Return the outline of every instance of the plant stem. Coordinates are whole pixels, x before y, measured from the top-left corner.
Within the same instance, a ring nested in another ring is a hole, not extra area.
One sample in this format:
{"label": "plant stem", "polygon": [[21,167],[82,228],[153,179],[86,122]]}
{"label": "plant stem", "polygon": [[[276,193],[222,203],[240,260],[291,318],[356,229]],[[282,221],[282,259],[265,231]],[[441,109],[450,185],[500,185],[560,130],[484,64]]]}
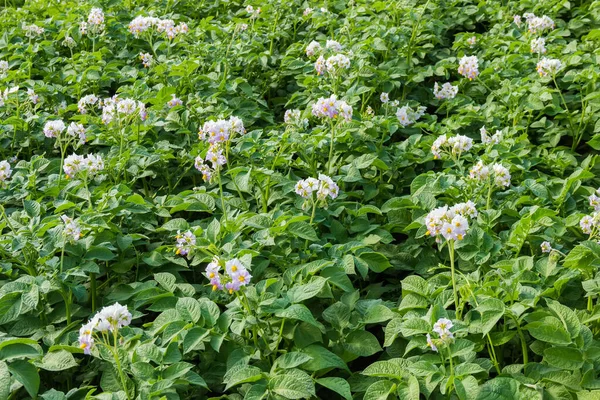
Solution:
{"label": "plant stem", "polygon": [[223,188],[222,184],[221,171],[221,167],[217,167],[217,171],[219,188],[221,201],[223,215],[226,222],[227,220],[227,213],[225,204],[224,199]]}
{"label": "plant stem", "polygon": [[451,276],[452,280],[453,292],[455,307],[456,318],[460,320],[461,317],[458,305],[459,303],[455,277],[454,252],[454,240],[447,240],[451,266]]}
{"label": "plant stem", "polygon": [[96,273],[90,273],[90,282],[91,300],[91,304],[92,312],[93,314],[96,310],[97,289]]}
{"label": "plant stem", "polygon": [[491,201],[491,197],[493,189],[493,185],[491,177],[490,178],[488,185],[489,185],[488,190],[486,205],[486,210],[488,210],[490,209]]}
{"label": "plant stem", "polygon": [[334,134],[335,130],[335,126],[332,120],[331,123],[331,131],[330,142],[329,159],[328,174],[332,176],[333,170],[332,168],[333,164],[333,159],[332,161],[333,154]]}
{"label": "plant stem", "polygon": [[130,400],[130,398],[127,387],[127,382],[122,369],[118,353],[117,347],[118,337],[117,339],[118,331],[116,328],[113,331],[114,344],[113,353],[115,360],[117,368],[125,394],[128,400]]}
{"label": "plant stem", "polygon": [[493,363],[498,374],[500,376],[501,372],[496,355],[493,343],[489,333],[487,335],[488,342],[488,346],[492,360]]}
{"label": "plant stem", "polygon": [[313,198],[312,200],[313,204],[312,207],[312,211],[310,220],[309,224],[313,225],[311,224],[313,223],[316,211],[316,207],[317,203]]}
{"label": "plant stem", "polygon": [[552,74],[552,79],[554,83],[556,89],[561,99],[568,116],[569,125],[571,129],[571,132],[573,136],[573,142],[571,150],[574,152],[578,145],[580,140],[579,136],[579,132],[576,132],[574,128],[572,120],[570,111],[568,107],[565,99],[559,87],[555,78],[554,74]]}
{"label": "plant stem", "polygon": [[519,336],[521,344],[523,356],[523,364],[528,364],[528,350],[526,341],[523,333],[520,327],[520,325],[517,319],[513,315],[513,320],[515,321],[517,332]]}

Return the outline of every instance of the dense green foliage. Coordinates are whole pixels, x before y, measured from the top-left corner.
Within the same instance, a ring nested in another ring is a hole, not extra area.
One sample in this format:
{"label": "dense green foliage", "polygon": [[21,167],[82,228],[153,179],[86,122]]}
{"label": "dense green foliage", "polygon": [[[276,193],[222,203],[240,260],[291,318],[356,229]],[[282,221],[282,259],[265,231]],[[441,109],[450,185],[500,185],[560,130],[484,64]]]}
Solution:
{"label": "dense green foliage", "polygon": [[[0,9],[0,162],[0,226],[0,399],[8,399],[315,399],[600,399],[600,213],[600,166],[594,152],[600,148],[600,96],[597,91],[600,30],[600,1],[378,1],[364,0],[312,2],[294,0],[218,1],[26,1],[24,5],[7,0]],[[80,328],[104,307],[119,302],[132,314],[103,334],[94,318],[94,344]],[[242,121],[216,146],[206,121]],[[312,194],[302,185],[321,175],[322,192]],[[471,201],[477,211],[435,209]],[[433,88],[450,81],[442,95]],[[322,115],[339,109],[335,119]]]}

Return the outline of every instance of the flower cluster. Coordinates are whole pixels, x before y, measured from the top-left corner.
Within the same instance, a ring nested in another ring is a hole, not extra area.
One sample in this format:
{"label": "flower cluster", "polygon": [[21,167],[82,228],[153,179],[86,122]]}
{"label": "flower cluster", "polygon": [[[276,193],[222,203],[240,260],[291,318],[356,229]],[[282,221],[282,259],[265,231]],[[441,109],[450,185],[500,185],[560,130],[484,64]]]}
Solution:
{"label": "flower cluster", "polygon": [[448,82],[445,83],[440,87],[437,82],[434,85],[434,94],[437,99],[451,99],[455,98],[458,92],[458,86],[454,86]]}
{"label": "flower cluster", "polygon": [[52,120],[46,122],[43,129],[44,135],[49,138],[57,138],[66,128],[66,127],[65,123],[61,120]]}
{"label": "flower cluster", "polygon": [[414,124],[418,120],[425,114],[426,107],[420,106],[415,110],[414,110],[406,104],[404,107],[398,108],[396,112],[396,116],[400,124],[404,127]]}
{"label": "flower cluster", "polygon": [[172,94],[172,98],[167,102],[168,107],[171,108],[182,105],[183,103],[183,101],[181,99],[177,98],[175,94]]}
{"label": "flower cluster", "polygon": [[445,134],[438,137],[434,142],[431,148],[433,154],[435,159],[441,158],[441,153],[446,152],[452,156],[456,156],[460,157],[461,154],[471,149],[473,144],[473,140],[466,136],[462,135],[458,135],[448,138]]}
{"label": "flower cluster", "polygon": [[142,63],[145,68],[149,68],[153,63],[153,56],[149,53],[140,53],[139,56]]}
{"label": "flower cluster", "polygon": [[86,177],[92,177],[104,169],[104,163],[101,157],[102,156],[90,154],[85,157],[77,154],[72,154],[64,160],[63,170],[68,178],[72,178],[79,174],[85,174]]}
{"label": "flower cluster", "polygon": [[322,202],[326,201],[328,196],[332,199],[338,198],[339,190],[338,185],[328,176],[320,173],[318,179],[310,178],[298,181],[295,187],[295,192],[305,199],[312,199],[315,192],[317,200]]}
{"label": "flower cluster", "polygon": [[250,13],[250,18],[256,18],[260,15],[261,11],[261,8],[259,7],[255,9],[254,8],[251,4],[246,7],[246,11],[249,15]]}
{"label": "flower cluster", "polygon": [[207,121],[199,130],[199,140],[206,141],[210,144],[223,143],[231,139],[235,133],[244,134],[245,130],[243,122],[239,117],[232,116],[227,120],[220,119],[216,121]]}
{"label": "flower cluster", "polygon": [[3,93],[0,90],[0,106],[4,106],[5,102],[10,94],[13,94],[18,92],[19,88],[17,85],[16,87],[6,88]]}
{"label": "flower cluster", "polygon": [[177,233],[176,238],[176,251],[175,249],[176,254],[184,256],[188,255],[196,244],[196,236],[192,232],[188,230],[188,231],[182,234],[179,230]]}
{"label": "flower cluster", "polygon": [[38,103],[39,101],[39,97],[35,92],[33,89],[29,88],[27,90],[27,95],[29,99],[34,105]]}
{"label": "flower cluster", "polygon": [[327,98],[319,98],[317,102],[312,106],[312,113],[315,117],[322,118],[328,118],[335,119],[339,116],[346,121],[350,121],[352,118],[352,107],[342,100],[338,100],[335,94]]}
{"label": "flower cluster", "polygon": [[0,184],[4,184],[11,176],[12,172],[10,165],[7,160],[2,160],[4,161],[0,161]]}
{"label": "flower cluster", "polygon": [[90,94],[85,96],[79,100],[78,105],[78,109],[79,113],[84,114],[88,113],[87,112],[87,106],[93,106],[97,104],[99,100],[97,96],[93,94]]}
{"label": "flower cluster", "polygon": [[477,40],[478,39],[474,36],[467,38],[467,44],[471,47],[475,46]]}
{"label": "flower cluster", "polygon": [[66,237],[68,237],[73,241],[78,241],[82,235],[81,230],[77,223],[71,218],[65,215],[62,215],[61,218],[64,224],[64,228],[63,233]]}
{"label": "flower cluster", "polygon": [[478,64],[478,60],[477,56],[463,56],[459,62],[458,73],[471,80],[475,78],[479,75]]}
{"label": "flower cluster", "polygon": [[34,38],[43,34],[45,29],[34,24],[28,25],[24,23],[23,22],[22,28],[25,32],[26,37],[30,38]]}
{"label": "flower cluster", "polygon": [[545,40],[544,38],[533,38],[531,42],[531,52],[534,53],[540,54],[544,54],[546,53]]}
{"label": "flower cluster", "polygon": [[131,34],[133,34],[135,38],[139,38],[144,32],[154,33],[150,30],[153,28],[157,33],[166,35],[168,39],[173,39],[178,35],[187,33],[189,29],[186,23],[181,22],[177,27],[172,19],[164,19],[153,17],[148,17],[138,16],[130,22],[128,27]]}
{"label": "flower cluster", "polygon": [[523,15],[524,16],[528,25],[529,32],[534,34],[537,33],[542,32],[545,30],[550,30],[554,29],[555,25],[554,21],[549,17],[545,15],[541,17],[537,17],[532,13],[527,13]]}
{"label": "flower cluster", "polygon": [[588,197],[589,203],[591,207],[593,207],[596,212],[600,211],[600,188],[596,190],[596,192]]}
{"label": "flower cluster", "polygon": [[67,134],[72,137],[78,137],[79,139],[79,143],[82,144],[86,142],[87,140],[87,130],[83,125],[78,123],[72,122],[67,129]]}
{"label": "flower cluster", "polygon": [[308,46],[307,46],[305,51],[307,56],[310,57],[320,52],[321,50],[321,46],[318,42],[314,41],[311,41]]}
{"label": "flower cluster", "polygon": [[544,241],[540,246],[542,252],[545,253],[551,253],[551,252],[553,249],[549,241]]}
{"label": "flower cluster", "polygon": [[495,134],[489,136],[485,127],[484,125],[480,130],[481,139],[482,143],[487,145],[492,144],[498,144],[502,141],[503,135],[501,131],[497,130]]}
{"label": "flower cluster", "polygon": [[216,257],[206,266],[205,275],[210,281],[213,291],[220,290],[226,290],[230,294],[249,284],[252,276],[239,259],[235,258],[226,262],[224,274],[219,274],[222,267],[222,261]]}
{"label": "flower cluster", "polygon": [[557,59],[549,59],[544,56],[537,64],[536,69],[540,76],[540,77],[544,77],[548,75],[555,75],[562,67],[562,63]]}
{"label": "flower cluster", "polygon": [[439,339],[432,339],[430,333],[426,334],[427,346],[434,351],[438,351],[438,346],[444,344],[449,344],[454,337],[452,332],[449,330],[453,327],[453,323],[448,319],[444,318],[440,318],[434,325],[433,330],[439,337]]}
{"label": "flower cluster", "polygon": [[87,22],[80,22],[80,31],[82,35],[88,34],[88,30],[93,35],[102,33],[104,30],[104,14],[102,9],[98,8],[92,8],[88,16]]}
{"label": "flower cluster", "polygon": [[9,65],[7,61],[3,60],[0,60],[0,79],[5,78],[9,69]]}
{"label": "flower cluster", "polygon": [[[99,332],[103,334],[96,337],[106,341],[106,333],[111,332],[116,333],[121,328],[130,324],[132,319],[132,315],[125,306],[116,303],[101,310],[87,323],[80,328],[79,339],[80,348],[83,349],[85,354],[90,354],[95,342],[94,332]],[[118,345],[114,342],[114,346]]]}
{"label": "flower cluster", "polygon": [[[497,163],[492,165],[491,170],[494,180],[494,184],[499,187],[506,187],[510,186],[511,176],[509,170],[501,164]],[[490,167],[486,166],[480,159],[473,167],[470,171],[469,175],[471,179],[482,181],[486,181],[490,176]]]}
{"label": "flower cluster", "polygon": [[513,17],[513,21],[519,28],[522,22],[522,17],[519,15],[514,15]]}
{"label": "flower cluster", "polygon": [[301,129],[306,127],[308,124],[308,119],[302,117],[301,111],[297,109],[290,110],[286,110],[284,116],[284,120],[285,124],[289,125],[294,126]]}
{"label": "flower cluster", "polygon": [[334,75],[343,69],[348,69],[350,66],[350,59],[345,55],[340,53],[331,56],[325,60],[324,56],[320,56],[315,63],[315,69],[318,75],[322,75],[326,72],[332,75]]}
{"label": "flower cluster", "polygon": [[139,116],[142,121],[146,120],[147,116],[146,108],[144,103],[128,98],[121,98],[114,96],[111,98],[106,98],[101,102],[102,108],[102,120],[105,125],[108,125],[116,119],[120,120],[124,118],[127,119],[136,115]]}
{"label": "flower cluster", "polygon": [[429,212],[425,218],[425,224],[427,228],[426,234],[437,238],[440,234],[447,240],[462,240],[470,228],[467,218],[475,218],[478,214],[475,205],[471,200],[465,203],[460,203],[450,207],[446,205],[435,209]]}

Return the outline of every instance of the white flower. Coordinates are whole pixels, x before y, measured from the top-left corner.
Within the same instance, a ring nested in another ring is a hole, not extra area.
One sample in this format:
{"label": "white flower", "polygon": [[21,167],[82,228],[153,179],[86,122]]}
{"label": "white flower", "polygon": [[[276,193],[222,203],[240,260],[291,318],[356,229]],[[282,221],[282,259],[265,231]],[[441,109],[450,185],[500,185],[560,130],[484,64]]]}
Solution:
{"label": "white flower", "polygon": [[550,242],[546,241],[544,241],[541,245],[541,251],[544,253],[549,253],[553,250],[551,245]]}
{"label": "white flower", "polygon": [[544,54],[546,53],[545,40],[544,38],[533,38],[531,42],[531,52],[534,53],[540,54]]}
{"label": "white flower", "polygon": [[311,13],[312,15],[313,9],[309,7],[307,7],[303,12],[303,16],[305,16],[305,17],[310,15]]}
{"label": "white flower", "polygon": [[453,86],[451,83],[447,82],[445,83],[441,86],[441,90],[437,82],[434,85],[434,94],[437,99],[452,99],[457,95],[458,91],[458,86]]}
{"label": "white flower", "polygon": [[434,343],[433,342],[429,333],[426,334],[427,346],[430,347],[433,351],[437,352],[438,350]]}
{"label": "white flower", "polygon": [[596,212],[600,211],[600,196],[599,198],[600,193],[600,189],[599,188],[596,192],[588,197],[589,203],[591,207],[593,207]]}
{"label": "white flower", "polygon": [[475,36],[474,36],[467,38],[467,43],[468,43],[470,47],[472,47],[476,44],[476,40],[477,40]]}
{"label": "white flower", "polygon": [[175,94],[172,94],[172,98],[167,102],[168,107],[171,108],[178,106],[183,104],[183,101],[181,99],[177,98]]}
{"label": "white flower", "polygon": [[196,244],[196,236],[192,232],[188,230],[188,231],[182,234],[178,230],[176,237],[176,254],[180,255],[185,256],[189,253]]}
{"label": "white flower", "polygon": [[461,154],[471,149],[473,144],[473,140],[466,136],[462,135],[458,135],[448,138],[444,135],[440,135],[434,142],[431,149],[432,153],[436,159],[441,158],[441,153],[445,152],[454,156],[456,155],[460,157]]}
{"label": "white flower", "polygon": [[78,123],[72,122],[67,129],[67,134],[73,137],[78,137],[80,142],[81,143],[85,143],[87,139],[86,133],[87,134],[86,128],[83,125]]}
{"label": "white flower", "polygon": [[350,61],[348,57],[342,54],[337,54],[332,56],[327,59],[325,63],[327,72],[331,74],[334,74],[338,72],[343,69],[348,69],[350,66]]}
{"label": "white flower", "polygon": [[328,98],[319,98],[317,102],[312,106],[312,113],[315,117],[322,118],[329,118],[334,119],[338,118],[338,116],[342,117],[345,121],[350,121],[352,118],[352,107],[342,100],[337,99],[336,95],[332,95]]}
{"label": "white flower", "polygon": [[464,56],[460,59],[459,64],[458,73],[471,80],[475,78],[479,75],[478,64],[478,60],[477,56]]}
{"label": "white flower", "polygon": [[64,227],[63,233],[66,237],[70,237],[74,241],[78,241],[81,236],[81,230],[76,222],[71,218],[65,215],[62,215],[61,218],[65,226]]}
{"label": "white flower", "polygon": [[499,144],[502,140],[503,136],[502,131],[498,130],[497,129],[496,133],[491,136],[488,135],[485,126],[484,126],[480,129],[481,139],[482,143],[487,145],[488,144]]}
{"label": "white flower", "polygon": [[11,177],[12,171],[9,163],[5,160],[1,161],[0,162],[0,184],[4,183],[7,180]]}
{"label": "white flower", "polygon": [[400,124],[404,127],[414,124],[420,117],[424,115],[426,108],[422,106],[418,107],[416,111],[406,105],[396,110],[396,116]]}
{"label": "white flower", "polygon": [[382,92],[380,96],[380,101],[385,104],[389,102],[389,94],[385,92]]}
{"label": "white flower", "polygon": [[126,306],[123,306],[118,303],[113,304],[113,305],[105,307],[97,313],[98,320],[98,324],[103,320],[107,322],[110,326],[109,330],[112,331],[119,329],[130,324],[132,319],[132,315],[128,310]]}
{"label": "white flower", "polygon": [[321,47],[319,43],[315,41],[311,41],[307,47],[306,48],[306,55],[310,57],[312,56],[321,50]]}
{"label": "white flower", "polygon": [[548,75],[555,75],[562,67],[562,63],[557,59],[549,59],[545,57],[538,62],[536,69],[540,76],[540,77],[544,77]]}
{"label": "white flower", "polygon": [[593,217],[589,215],[586,215],[580,219],[580,226],[584,234],[591,234],[592,232],[592,228],[596,226],[597,225],[596,218]]}
{"label": "white flower", "polygon": [[489,175],[489,167],[488,167],[484,164],[482,160],[479,160],[473,167],[470,171],[469,175],[471,179],[475,179],[480,181],[484,181],[488,179]]}
{"label": "white flower", "polygon": [[335,52],[340,52],[342,49],[343,48],[341,44],[338,42],[334,40],[327,40],[326,43],[326,48],[331,50]]}
{"label": "white flower", "polygon": [[44,135],[49,138],[55,138],[60,134],[67,128],[62,120],[53,120],[51,121],[47,121],[43,129]]}
{"label": "white flower", "polygon": [[551,18],[547,16],[537,17],[533,14],[528,13],[524,15],[526,18],[528,25],[528,29],[530,33],[537,33],[541,32],[545,30],[549,30],[554,29],[555,24]]}
{"label": "white flower", "polygon": [[513,21],[516,25],[520,27],[520,26],[522,22],[521,16],[519,15],[514,15],[513,17]]}
{"label": "white flower", "polygon": [[3,60],[0,60],[0,78],[5,78],[9,69],[9,65],[7,61]]}
{"label": "white flower", "polygon": [[507,168],[500,164],[496,163],[492,167],[494,174],[494,181],[497,186],[502,187],[506,187],[510,186],[511,176]]}
{"label": "white flower", "polygon": [[453,326],[453,324],[451,320],[445,318],[441,318],[434,324],[433,331],[437,333],[440,337],[450,332],[450,330]]}

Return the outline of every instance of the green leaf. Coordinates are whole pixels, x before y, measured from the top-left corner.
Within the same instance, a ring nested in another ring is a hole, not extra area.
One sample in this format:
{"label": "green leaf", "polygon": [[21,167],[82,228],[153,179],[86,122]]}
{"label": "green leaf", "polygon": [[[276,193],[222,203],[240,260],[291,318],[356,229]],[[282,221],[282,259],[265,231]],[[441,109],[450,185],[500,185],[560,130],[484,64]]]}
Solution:
{"label": "green leaf", "polygon": [[269,385],[273,392],[288,399],[303,399],[315,396],[315,388],[314,383],[311,377],[303,371],[296,369],[291,369],[282,374],[277,375],[270,380]]}
{"label": "green leaf", "polygon": [[561,321],[554,317],[546,317],[541,320],[527,324],[525,327],[534,338],[548,343],[560,345],[571,344],[571,336],[563,326]]}
{"label": "green leaf", "polygon": [[304,221],[299,221],[291,223],[287,226],[286,231],[298,237],[311,241],[318,241],[319,239],[315,230],[311,225]]}
{"label": "green leaf", "polygon": [[345,362],[337,355],[318,344],[313,344],[303,349],[302,351],[310,356],[313,360],[306,362],[303,366],[304,369],[310,371],[320,371],[325,369],[338,368],[350,372],[350,371]]}
{"label": "green leaf", "polygon": [[458,378],[454,380],[456,392],[460,400],[467,400],[476,399],[479,392],[479,386],[476,378],[472,376],[467,376],[462,378]]}
{"label": "green leaf", "polygon": [[18,381],[23,385],[31,397],[35,398],[39,390],[40,383],[40,379],[38,371],[36,367],[29,362],[24,360],[18,360],[11,363],[8,367],[9,370],[15,378]]}
{"label": "green leaf", "polygon": [[186,231],[189,229],[189,225],[187,221],[185,219],[181,218],[175,218],[168,221],[164,224],[163,224],[161,228],[168,231]]}
{"label": "green leaf", "polygon": [[546,303],[550,309],[562,323],[564,328],[567,330],[573,339],[579,335],[582,325],[579,319],[574,311],[556,301],[550,299],[546,299]]}
{"label": "green leaf", "polygon": [[0,360],[0,399],[8,399],[11,392],[10,388],[11,386],[11,380],[9,370],[6,363]]}
{"label": "green leaf", "polygon": [[543,353],[545,361],[551,366],[563,369],[572,370],[580,370],[583,365],[584,361],[582,352],[579,349],[570,347],[550,347],[545,349]]}
{"label": "green leaf", "polygon": [[385,361],[379,361],[375,362],[367,367],[361,374],[368,376],[377,377],[396,379],[401,380],[405,372],[399,363],[395,362],[392,360],[387,360]]}
{"label": "green leaf", "polygon": [[65,350],[59,350],[57,351],[48,353],[42,358],[41,362],[35,362],[36,365],[41,368],[48,371],[60,371],[75,367],[78,365],[71,353]]}
{"label": "green leaf", "polygon": [[351,332],[344,340],[344,348],[349,352],[355,355],[365,357],[370,356],[382,350],[382,349],[376,337],[372,333],[365,331],[360,330]]}
{"label": "green leaf", "polygon": [[325,377],[327,378],[322,378],[315,380],[318,384],[327,388],[337,393],[345,399],[348,400],[352,400],[351,390],[349,383],[345,379],[336,377]]}
{"label": "green leaf", "polygon": [[327,279],[320,277],[314,277],[309,283],[302,285],[294,286],[288,290],[287,295],[288,299],[293,303],[299,303],[303,301],[311,298],[315,296],[320,292],[327,281]]}
{"label": "green leaf", "polygon": [[365,400],[387,400],[389,395],[393,392],[396,386],[392,381],[386,380],[380,380],[370,385],[367,389],[363,398]]}
{"label": "green leaf", "polygon": [[191,351],[195,349],[210,333],[208,330],[200,327],[194,327],[187,332],[183,342],[183,349],[184,355]]}
{"label": "green leaf", "polygon": [[36,358],[42,354],[41,350],[37,344],[33,345],[21,343],[10,343],[0,348],[0,360],[9,361],[16,358]]}
{"label": "green leaf", "polygon": [[391,267],[389,260],[383,254],[374,252],[365,252],[358,255],[358,258],[366,263],[371,270],[378,273],[382,272]]}
{"label": "green leaf", "polygon": [[223,381],[226,385],[225,389],[226,391],[230,388],[237,385],[244,383],[253,382],[260,380],[263,376],[261,369],[256,367],[242,364],[236,364],[227,371],[224,376]]}
{"label": "green leaf", "polygon": [[32,218],[39,216],[40,212],[40,208],[41,208],[39,203],[31,200],[24,200],[23,202],[26,213]]}
{"label": "green leaf", "polygon": [[87,252],[84,259],[91,260],[110,261],[116,257],[116,255],[112,253],[112,251],[105,247],[93,246]]}
{"label": "green leaf", "polygon": [[515,379],[504,377],[499,377],[485,383],[485,384],[480,387],[479,393],[476,399],[479,400],[513,400],[519,398],[518,388],[518,384]]}
{"label": "green leaf", "polygon": [[478,305],[476,309],[481,315],[481,327],[483,336],[487,335],[495,326],[500,319],[504,315],[505,307],[504,302],[498,299],[489,298],[484,300]]}
{"label": "green leaf", "polygon": [[161,287],[170,292],[174,292],[176,288],[175,284],[176,282],[176,278],[173,274],[169,273],[158,273],[154,274],[154,279]]}
{"label": "green leaf", "polygon": [[294,304],[284,310],[276,312],[275,316],[282,318],[293,319],[302,321],[310,324],[322,330],[323,330],[323,325],[318,322],[314,317],[308,308],[302,304]]}
{"label": "green leaf", "polygon": [[284,354],[278,358],[275,362],[275,366],[279,368],[285,369],[289,369],[294,368],[303,364],[313,359],[308,354],[299,352],[290,352],[285,354]]}
{"label": "green leaf", "polygon": [[198,301],[200,305],[202,317],[204,318],[205,324],[211,327],[215,325],[220,315],[220,310],[217,304],[210,300],[206,298],[200,298]]}
{"label": "green leaf", "polygon": [[198,322],[201,316],[201,309],[200,305],[197,300],[193,298],[187,297],[177,299],[176,309],[179,313],[182,318],[186,321],[190,321],[194,323]]}

